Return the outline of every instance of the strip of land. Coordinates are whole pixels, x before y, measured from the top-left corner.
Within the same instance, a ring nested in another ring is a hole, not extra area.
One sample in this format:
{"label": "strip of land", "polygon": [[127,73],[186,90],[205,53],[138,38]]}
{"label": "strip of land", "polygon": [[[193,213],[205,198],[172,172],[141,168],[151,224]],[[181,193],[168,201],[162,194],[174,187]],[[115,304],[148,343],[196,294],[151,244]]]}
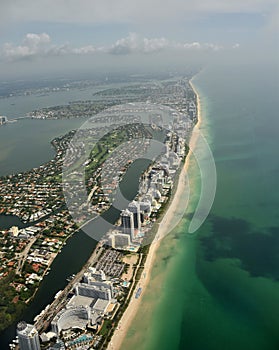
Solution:
{"label": "strip of land", "polygon": [[[104,251],[101,257],[92,264],[86,265],[64,290],[58,292],[52,305],[48,305],[34,320],[36,329],[49,344],[54,344],[53,333],[68,345],[68,336],[78,341],[89,341],[94,348],[106,348],[114,331],[127,330],[137,310],[142,293],[149,282],[151,271],[160,240],[173,229],[183,216],[183,208],[187,208],[188,192],[187,173],[189,158],[184,159],[189,152],[189,138],[194,139],[193,128],[197,121],[197,95],[189,84],[189,78],[178,80],[168,82],[166,88],[156,98],[156,104],[136,103],[118,107],[103,113],[97,127],[100,133],[90,124],[88,129],[82,129],[76,140],[82,140],[90,152],[90,156],[80,159],[83,152],[79,145],[75,145],[72,138],[67,151],[68,158],[63,159],[70,182],[63,178],[64,188],[69,189],[69,202],[77,223],[82,224],[95,218],[94,213],[103,212],[107,196],[114,198],[114,187],[120,184],[121,174],[125,173],[129,164],[139,158],[143,158],[136,150],[144,151],[152,139],[164,145],[163,152],[140,176],[138,193],[133,202],[129,202],[128,209],[123,210],[114,230],[108,231],[105,237]],[[93,318],[90,313],[73,321],[71,328],[60,322],[70,309],[79,312],[79,305],[84,311],[90,299]],[[79,300],[79,288],[84,288],[92,294],[85,300]],[[79,181],[84,175],[84,168],[86,189],[84,199],[82,198],[83,188],[80,193]],[[102,278],[107,295],[100,294],[97,278]],[[55,172],[51,169],[51,180],[55,174],[54,183],[61,178],[60,169]],[[15,240],[16,228],[6,232],[7,237]],[[112,129],[106,130],[110,123],[118,126],[116,135]],[[137,262],[131,263],[124,260],[129,251],[129,260],[132,256]],[[63,136],[58,141],[64,151],[66,144]],[[87,284],[89,274],[94,280],[95,286]],[[75,331],[76,325],[80,325],[81,333]],[[109,308],[105,303],[106,297],[111,302]],[[122,148],[117,144],[121,141],[126,141]],[[25,249],[23,258],[29,258],[28,253]],[[96,139],[99,141],[96,148],[94,143]],[[98,303],[102,303],[102,309],[99,309]],[[112,153],[115,147],[118,154]],[[95,271],[103,276],[98,277]],[[135,142],[137,149],[132,147]],[[102,231],[99,236],[104,238]],[[45,333],[50,329],[54,332]],[[22,258],[20,266],[24,265]],[[148,244],[153,241],[151,248]],[[162,106],[157,102],[164,102]],[[104,163],[104,169],[100,166]],[[106,132],[104,136],[101,131]],[[8,200],[13,200],[6,196]]]}
{"label": "strip of land", "polygon": [[191,80],[190,84],[196,95],[197,101],[197,115],[198,121],[193,131],[190,142],[190,150],[186,158],[186,161],[180,173],[177,186],[176,192],[160,224],[153,242],[150,247],[143,271],[135,289],[136,291],[141,288],[141,298],[132,297],[129,304],[124,313],[112,337],[107,349],[112,350],[116,350],[121,349],[121,346],[131,325],[133,320],[136,315],[140,305],[141,301],[151,277],[152,267],[156,258],[156,253],[160,245],[160,240],[167,234],[172,227],[172,222],[176,212],[180,209],[182,196],[183,197],[187,189],[187,182],[185,180],[189,166],[189,160],[191,155],[191,151],[195,146],[198,134],[194,132],[200,127],[201,119],[201,104],[199,95]]}

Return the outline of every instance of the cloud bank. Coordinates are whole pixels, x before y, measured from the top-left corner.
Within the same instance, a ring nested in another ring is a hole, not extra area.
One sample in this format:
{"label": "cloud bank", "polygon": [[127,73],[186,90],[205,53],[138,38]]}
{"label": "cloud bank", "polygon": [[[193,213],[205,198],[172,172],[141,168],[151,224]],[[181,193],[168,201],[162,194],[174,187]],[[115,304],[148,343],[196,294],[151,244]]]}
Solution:
{"label": "cloud bank", "polygon": [[[46,33],[37,34],[33,33],[28,33],[25,37],[20,45],[15,45],[11,43],[5,43],[0,51],[0,57],[2,61],[14,61],[30,59],[34,59],[40,57],[67,55],[88,55],[102,53],[110,55],[148,54],[164,51],[180,50],[185,51],[217,51],[225,49],[224,47],[213,43],[201,43],[199,42],[183,43],[171,41],[163,37],[159,38],[148,38],[142,37],[134,33],[130,33],[127,37],[119,39],[116,42],[109,46],[104,47],[89,45],[81,47],[72,47],[68,44],[60,45],[60,46],[52,44],[50,36]],[[236,43],[232,46],[227,48],[231,49],[238,48],[239,44]]]}

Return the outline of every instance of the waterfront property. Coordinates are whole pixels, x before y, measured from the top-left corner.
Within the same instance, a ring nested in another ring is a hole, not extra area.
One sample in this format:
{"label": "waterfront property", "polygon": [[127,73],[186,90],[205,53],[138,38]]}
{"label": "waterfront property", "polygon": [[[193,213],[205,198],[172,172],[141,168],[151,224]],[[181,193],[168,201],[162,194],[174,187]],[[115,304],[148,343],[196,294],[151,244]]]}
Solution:
{"label": "waterfront property", "polygon": [[27,323],[23,321],[19,323],[18,322],[17,331],[19,346],[20,350],[39,350],[41,349],[40,345],[38,332],[34,326]]}
{"label": "waterfront property", "polygon": [[[77,161],[86,167],[87,204],[73,200],[77,215],[76,220],[83,224],[87,219],[106,210],[114,196],[114,192],[131,163],[150,148],[150,138],[164,130],[168,130],[163,139],[164,148],[163,155],[154,162],[142,176],[137,198],[128,205],[118,233],[112,231],[111,242],[114,248],[127,249],[133,252],[139,251],[139,265],[142,261],[142,256],[139,249],[141,244],[153,241],[149,232],[153,224],[162,213],[170,195],[176,173],[187,152],[185,141],[189,136],[196,119],[196,112],[192,105],[196,100],[187,80],[181,80],[175,95],[170,94],[173,82],[165,83],[169,90],[151,95],[149,102],[153,100],[177,108],[169,114],[170,119],[166,120],[157,112],[150,112],[148,104],[143,107],[130,105],[114,110],[114,115],[100,119],[98,127],[82,131],[86,142],[90,148],[90,138],[96,138],[103,129],[102,124],[115,120],[124,122],[124,126],[120,126],[115,130],[111,129],[106,138],[101,138],[96,148],[91,151],[89,159],[85,162],[79,159],[81,155],[78,149],[70,149],[67,166],[71,167]],[[29,172],[1,178],[3,206],[4,212],[18,215],[31,224],[31,231],[27,228],[23,230],[14,228],[4,233],[8,238],[3,244],[8,247],[11,240],[15,243],[20,242],[19,255],[12,255],[3,268],[15,265],[19,279],[13,287],[17,290],[21,288],[27,302],[32,298],[45,274],[68,237],[73,233],[76,227],[67,210],[62,208],[64,203],[60,186],[62,161],[66,151],[69,147],[73,132],[52,141],[57,151],[56,159]],[[132,291],[134,283],[121,279],[127,272],[128,267],[123,263],[120,252],[106,248],[96,264],[96,268],[103,271],[108,277],[116,282],[121,309],[125,308],[127,297]],[[87,323],[85,329],[90,327],[91,312],[82,305],[77,305],[88,296],[102,300],[110,300],[113,294],[103,286],[88,286],[81,280],[73,291],[77,298],[73,298],[73,303],[68,305],[63,302],[57,312],[63,318],[74,313],[74,318],[81,313],[84,320],[87,311]],[[118,308],[108,305],[104,308],[102,302],[97,300],[94,304],[94,316],[99,315],[91,325],[97,327],[100,317],[104,317],[107,308],[114,312],[111,319],[104,318],[100,329],[105,343],[111,331],[111,321],[117,313],[116,320],[122,315],[116,312]],[[139,117],[141,113],[149,114],[149,126],[144,125]],[[40,332],[50,323],[51,319],[49,316],[41,322],[39,317],[36,323],[43,326]],[[106,167],[106,176],[101,179],[101,172]],[[26,284],[19,280],[26,276]],[[126,142],[126,146],[121,148],[121,142]],[[20,257],[19,262],[11,260]],[[133,124],[126,126],[127,120]],[[117,147],[117,154],[112,153]],[[34,201],[29,202],[34,194]],[[11,248],[12,254],[16,244]],[[26,294],[29,285],[31,290]],[[134,275],[138,270],[139,266],[134,271]],[[132,115],[133,108],[136,115]]]}

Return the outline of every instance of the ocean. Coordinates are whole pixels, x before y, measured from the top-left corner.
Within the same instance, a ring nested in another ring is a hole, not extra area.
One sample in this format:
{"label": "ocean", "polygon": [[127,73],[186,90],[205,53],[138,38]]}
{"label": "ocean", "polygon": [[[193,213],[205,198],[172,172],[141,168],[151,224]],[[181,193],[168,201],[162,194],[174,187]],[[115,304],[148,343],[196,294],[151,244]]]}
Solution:
{"label": "ocean", "polygon": [[201,187],[198,165],[192,155],[189,170],[191,196],[184,220],[161,242],[152,271],[150,284],[142,297],[141,305],[122,345],[121,349],[148,350],[217,350],[221,349],[256,350],[274,350],[279,348],[279,219],[278,210],[279,204],[278,175],[279,166],[278,151],[279,144],[278,95],[279,90],[278,67],[237,64],[228,66],[208,67],[193,80],[201,98],[202,114],[201,130],[213,152],[217,171],[217,189],[214,204],[204,224],[193,234],[188,234],[189,221],[198,201]]}

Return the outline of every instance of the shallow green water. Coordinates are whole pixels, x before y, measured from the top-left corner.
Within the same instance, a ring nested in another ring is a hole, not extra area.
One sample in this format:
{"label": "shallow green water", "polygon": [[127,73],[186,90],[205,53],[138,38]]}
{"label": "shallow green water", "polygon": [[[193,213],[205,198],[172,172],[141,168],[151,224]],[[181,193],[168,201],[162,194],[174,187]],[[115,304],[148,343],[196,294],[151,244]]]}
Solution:
{"label": "shallow green water", "polygon": [[[277,152],[279,144],[278,137],[278,75],[276,69],[246,66],[210,68],[200,74],[194,82],[202,98],[203,116],[202,131],[210,144],[215,158],[218,178],[216,198],[211,212],[204,225],[193,235],[187,235],[188,220],[186,219],[163,241],[158,253],[152,273],[152,279],[142,300],[141,307],[128,333],[122,349],[166,350],[173,349],[202,350],[236,349],[243,350],[274,350],[279,348],[279,253],[279,222],[278,207],[279,201],[278,180],[279,162]],[[194,210],[200,187],[198,178],[199,170],[192,158],[190,172],[191,188],[196,190],[188,208],[188,215]]]}

